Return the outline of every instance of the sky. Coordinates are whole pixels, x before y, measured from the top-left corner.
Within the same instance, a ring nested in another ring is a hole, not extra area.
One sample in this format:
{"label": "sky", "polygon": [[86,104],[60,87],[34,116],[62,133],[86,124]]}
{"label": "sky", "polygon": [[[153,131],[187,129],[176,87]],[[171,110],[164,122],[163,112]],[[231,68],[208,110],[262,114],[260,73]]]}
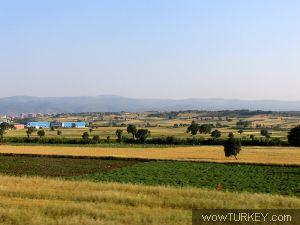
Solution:
{"label": "sky", "polygon": [[300,100],[300,0],[140,0],[25,0],[0,0],[0,97],[21,95],[38,96],[90,96],[106,94],[140,98],[170,98],[174,99],[195,98],[273,99],[282,100]]}

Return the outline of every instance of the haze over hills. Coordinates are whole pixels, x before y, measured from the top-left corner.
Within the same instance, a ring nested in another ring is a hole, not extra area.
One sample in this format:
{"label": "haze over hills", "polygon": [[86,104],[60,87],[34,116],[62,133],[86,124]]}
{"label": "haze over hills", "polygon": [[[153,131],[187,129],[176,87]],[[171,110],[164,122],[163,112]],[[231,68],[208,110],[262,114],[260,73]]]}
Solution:
{"label": "haze over hills", "polygon": [[227,99],[206,99],[196,98],[176,100],[172,99],[142,99],[132,98],[110,95],[98,95],[100,96],[86,97],[81,96],[77,97],[41,97],[19,96],[0,98],[0,114],[15,113],[28,112],[43,113],[92,112],[113,112],[126,111],[130,112],[153,111],[189,110],[235,110],[239,109],[260,110],[289,111],[300,111],[300,101],[289,101],[267,100],[249,100]]}

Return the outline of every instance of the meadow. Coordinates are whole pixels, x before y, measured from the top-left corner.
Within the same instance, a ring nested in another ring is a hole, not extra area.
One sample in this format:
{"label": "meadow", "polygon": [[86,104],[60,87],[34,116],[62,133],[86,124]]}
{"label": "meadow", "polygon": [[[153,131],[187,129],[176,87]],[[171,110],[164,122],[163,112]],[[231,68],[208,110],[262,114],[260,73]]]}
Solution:
{"label": "meadow", "polygon": [[0,176],[0,224],[7,225],[67,225],[76,225],[80,224],[87,225],[97,225],[102,224],[111,225],[128,224],[135,225],[144,224],[155,225],[159,224],[172,225],[191,224],[191,210],[195,208],[213,209],[216,208],[228,209],[233,208],[245,209],[276,208],[300,208],[300,202],[299,198],[265,194],[234,193],[211,190],[188,188],[157,187],[140,185],[109,183],[97,183],[81,181],[65,181],[58,179],[53,179],[22,177]]}

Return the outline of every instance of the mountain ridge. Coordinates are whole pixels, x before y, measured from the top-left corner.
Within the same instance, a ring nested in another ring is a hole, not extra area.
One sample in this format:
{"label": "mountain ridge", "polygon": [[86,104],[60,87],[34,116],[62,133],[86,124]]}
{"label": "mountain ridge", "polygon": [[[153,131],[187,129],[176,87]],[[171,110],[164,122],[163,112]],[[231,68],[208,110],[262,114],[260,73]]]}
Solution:
{"label": "mountain ridge", "polygon": [[300,101],[268,100],[248,100],[234,99],[212,98],[197,98],[175,99],[135,98],[131,98],[115,95],[98,95],[96,96],[52,97],[20,96],[15,96],[0,98],[0,114],[29,112],[42,113],[61,113],[96,112],[115,112],[126,111],[131,112],[154,111],[199,110],[210,110],[214,111],[219,110],[237,110],[241,109],[256,110],[285,111],[300,111]]}

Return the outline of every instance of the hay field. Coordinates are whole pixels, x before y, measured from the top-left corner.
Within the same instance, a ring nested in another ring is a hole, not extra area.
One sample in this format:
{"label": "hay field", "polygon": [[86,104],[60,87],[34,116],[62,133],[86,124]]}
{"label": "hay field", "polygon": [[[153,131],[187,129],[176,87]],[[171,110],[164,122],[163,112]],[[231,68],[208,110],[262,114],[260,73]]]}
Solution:
{"label": "hay field", "polygon": [[291,165],[300,165],[300,148],[286,147],[243,147],[241,152],[238,156],[239,160],[235,160],[234,158],[225,158],[222,146],[185,146],[164,148],[154,147],[140,147],[136,148],[118,147],[113,148],[105,147],[83,147],[61,146],[22,146],[0,145],[0,153],[29,154],[54,155],[79,156],[105,157],[110,156],[124,158],[160,159],[167,160],[180,160],[195,161],[214,162],[247,163],[268,164]]}
{"label": "hay field", "polygon": [[212,191],[202,189],[184,188],[156,187],[137,185],[130,185],[111,183],[107,183],[75,182],[52,179],[17,177],[0,176],[0,224],[5,225],[22,225],[26,224],[35,225],[94,225],[105,224],[109,225],[130,224],[132,225],[143,224],[155,225],[160,224],[171,225],[191,223],[191,209],[196,208],[251,208],[255,209],[264,208],[300,208],[300,199],[275,195],[257,194],[243,194]]}

